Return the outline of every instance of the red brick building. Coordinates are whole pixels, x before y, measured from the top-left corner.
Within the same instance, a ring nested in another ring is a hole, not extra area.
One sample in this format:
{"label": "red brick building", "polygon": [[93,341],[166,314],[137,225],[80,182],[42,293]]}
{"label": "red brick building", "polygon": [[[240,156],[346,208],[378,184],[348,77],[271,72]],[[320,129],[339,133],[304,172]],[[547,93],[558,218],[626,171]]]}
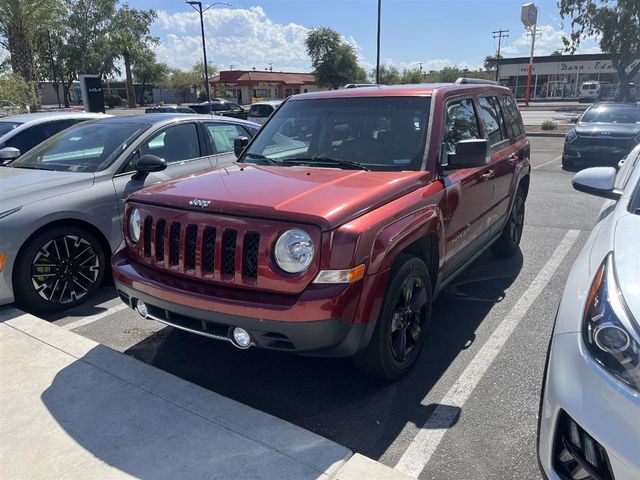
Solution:
{"label": "red brick building", "polygon": [[267,100],[284,99],[291,95],[310,92],[319,90],[316,84],[313,74],[307,73],[255,71],[231,70],[221,72],[210,80],[212,88],[212,96],[233,99],[240,103],[249,103],[254,100]]}

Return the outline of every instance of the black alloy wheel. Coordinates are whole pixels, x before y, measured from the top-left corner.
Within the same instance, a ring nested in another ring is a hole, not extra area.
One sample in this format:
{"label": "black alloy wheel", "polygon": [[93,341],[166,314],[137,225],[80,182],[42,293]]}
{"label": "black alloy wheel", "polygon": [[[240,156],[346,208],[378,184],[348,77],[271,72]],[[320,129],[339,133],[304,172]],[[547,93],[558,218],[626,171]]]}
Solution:
{"label": "black alloy wheel", "polygon": [[420,278],[416,276],[407,277],[396,297],[395,306],[391,324],[391,343],[392,355],[397,362],[404,362],[407,357],[411,355],[412,351],[418,347],[422,334],[422,326],[426,313],[428,297],[425,286]]}
{"label": "black alloy wheel", "polygon": [[105,257],[103,249],[95,237],[90,233],[74,227],[68,228],[58,227],[44,232],[32,239],[21,252],[14,268],[14,286],[16,301],[27,309],[42,313],[58,312],[76,306],[88,298],[101,284],[105,269]]}
{"label": "black alloy wheel", "polygon": [[427,267],[423,260],[409,254],[400,254],[395,261],[390,273],[384,300],[372,337],[368,344],[353,357],[357,367],[367,374],[384,380],[393,381],[399,379],[409,371],[417,359],[423,345],[431,314],[432,294],[432,284]]}

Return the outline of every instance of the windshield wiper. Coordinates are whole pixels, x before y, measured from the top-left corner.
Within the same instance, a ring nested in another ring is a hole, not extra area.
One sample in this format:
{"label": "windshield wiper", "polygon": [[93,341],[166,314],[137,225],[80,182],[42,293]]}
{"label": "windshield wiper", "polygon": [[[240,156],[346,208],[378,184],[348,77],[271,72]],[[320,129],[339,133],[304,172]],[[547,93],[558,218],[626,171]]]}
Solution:
{"label": "windshield wiper", "polygon": [[[260,154],[252,153],[249,152],[244,155],[245,158],[248,157],[259,160],[262,160],[273,166],[279,166],[277,162],[271,158]],[[242,163],[244,162],[240,162],[238,163]]]}
{"label": "windshield wiper", "polygon": [[36,170],[46,170],[50,171],[53,169],[49,168],[45,168],[41,166],[25,165],[13,165],[9,164],[5,166],[10,166],[13,168],[33,169]]}
{"label": "windshield wiper", "polygon": [[355,168],[367,171],[370,171],[370,169],[364,165],[358,162],[345,160],[335,159],[329,157],[319,156],[315,156],[313,157],[303,157],[287,159],[283,160],[283,163],[306,164],[333,164],[342,166],[347,167]]}

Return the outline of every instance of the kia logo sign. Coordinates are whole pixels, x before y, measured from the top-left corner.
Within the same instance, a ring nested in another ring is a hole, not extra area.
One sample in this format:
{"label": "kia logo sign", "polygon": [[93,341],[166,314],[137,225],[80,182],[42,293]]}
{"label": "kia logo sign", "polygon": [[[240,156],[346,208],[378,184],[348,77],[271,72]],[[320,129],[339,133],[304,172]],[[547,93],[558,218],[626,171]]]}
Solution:
{"label": "kia logo sign", "polygon": [[103,89],[94,87],[95,88],[90,88],[89,87],[88,92],[93,93],[98,93],[103,91],[101,90]]}

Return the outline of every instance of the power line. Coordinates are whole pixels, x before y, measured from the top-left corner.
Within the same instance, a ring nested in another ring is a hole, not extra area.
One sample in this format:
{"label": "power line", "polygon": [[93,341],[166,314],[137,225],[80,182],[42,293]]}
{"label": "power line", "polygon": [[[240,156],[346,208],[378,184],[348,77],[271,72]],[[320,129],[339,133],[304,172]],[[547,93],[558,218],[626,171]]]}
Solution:
{"label": "power line", "polygon": [[508,34],[510,30],[504,30],[500,29],[492,32],[494,41],[497,37],[498,41],[498,44],[496,58],[496,81],[500,80],[499,79],[499,61],[501,49],[502,42],[503,38],[505,39],[510,38]]}

